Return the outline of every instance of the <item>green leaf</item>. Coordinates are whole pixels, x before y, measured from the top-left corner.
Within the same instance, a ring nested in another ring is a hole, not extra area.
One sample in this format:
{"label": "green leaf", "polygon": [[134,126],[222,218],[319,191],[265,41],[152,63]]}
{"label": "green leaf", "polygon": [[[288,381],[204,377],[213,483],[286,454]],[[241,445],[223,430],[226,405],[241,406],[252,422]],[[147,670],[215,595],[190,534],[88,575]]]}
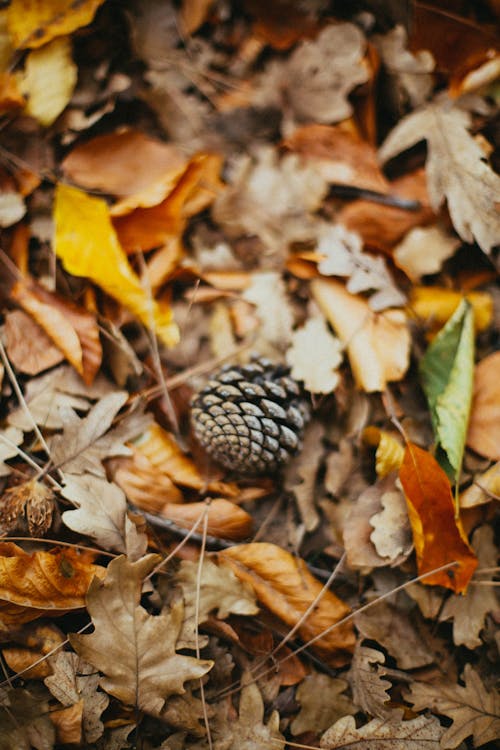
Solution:
{"label": "green leaf", "polygon": [[457,480],[460,472],[464,449],[472,397],[474,362],[474,316],[472,306],[464,299],[428,348],[420,364],[420,379],[429,404],[433,426],[437,444],[443,450]]}

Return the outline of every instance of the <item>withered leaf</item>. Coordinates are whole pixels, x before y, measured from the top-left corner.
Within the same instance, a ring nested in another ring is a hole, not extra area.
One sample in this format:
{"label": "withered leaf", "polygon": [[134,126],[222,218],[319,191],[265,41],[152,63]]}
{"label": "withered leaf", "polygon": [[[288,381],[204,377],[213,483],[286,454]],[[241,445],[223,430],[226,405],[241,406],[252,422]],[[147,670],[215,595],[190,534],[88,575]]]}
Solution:
{"label": "withered leaf", "polygon": [[0,694],[0,750],[31,750],[32,746],[40,750],[52,750],[55,739],[55,729],[50,719],[48,696],[46,692],[40,695],[38,691],[30,691],[19,688],[2,690]]}
{"label": "withered leaf", "polygon": [[183,618],[183,604],[176,603],[169,611],[156,616],[150,615],[140,604],[141,591],[143,579],[159,561],[159,555],[147,555],[133,564],[122,556],[112,561],[108,567],[104,581],[94,580],[89,589],[86,601],[95,629],[91,635],[70,634],[70,642],[77,653],[105,675],[99,681],[102,688],[125,704],[154,715],[159,715],[169,695],[184,693],[184,682],[200,677],[208,672],[212,666],[212,662],[177,654],[175,648]]}
{"label": "withered leaf", "polygon": [[258,686],[254,683],[245,684],[245,676],[241,690],[238,719],[234,721],[228,719],[224,722],[220,740],[226,750],[239,750],[246,748],[253,750],[275,750],[278,744],[284,743],[284,738],[279,729],[279,715],[277,711],[272,712],[266,724],[264,722],[264,702]]}
{"label": "withered leaf", "polygon": [[371,750],[375,745],[392,750],[438,750],[440,746],[440,738],[443,732],[438,721],[435,717],[427,718],[423,716],[409,721],[390,722],[384,719],[374,719],[360,728],[356,728],[355,719],[349,715],[341,719],[322,735],[319,748],[330,750],[349,747],[353,750]]}
{"label": "withered leaf", "polygon": [[32,375],[36,375],[45,370],[61,362],[64,358],[63,353],[55,345],[40,326],[27,314],[19,309],[7,313],[5,317],[5,330],[6,348],[9,358],[16,369],[20,372]]}
{"label": "withered leaf", "polygon": [[348,682],[344,679],[331,677],[325,674],[314,672],[304,679],[297,688],[296,699],[301,705],[300,711],[291,723],[291,731],[293,735],[298,735],[304,732],[323,732],[342,716],[355,713],[356,709],[351,699],[346,696],[344,692],[348,686]]}
{"label": "withered leaf", "polygon": [[372,716],[380,718],[387,718],[395,713],[387,704],[390,699],[388,691],[391,687],[391,682],[384,677],[387,671],[384,666],[385,658],[384,654],[379,650],[365,646],[359,641],[356,646],[348,676],[352,691],[354,702],[367,713]]}

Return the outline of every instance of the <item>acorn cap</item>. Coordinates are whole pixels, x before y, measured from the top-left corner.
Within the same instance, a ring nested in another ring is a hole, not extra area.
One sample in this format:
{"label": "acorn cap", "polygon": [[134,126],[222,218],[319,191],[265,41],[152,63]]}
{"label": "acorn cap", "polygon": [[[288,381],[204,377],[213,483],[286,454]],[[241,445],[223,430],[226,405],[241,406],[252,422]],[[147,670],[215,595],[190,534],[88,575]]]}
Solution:
{"label": "acorn cap", "polygon": [[301,387],[290,375],[287,366],[274,364],[266,359],[260,358],[243,365],[228,365],[219,370],[201,391],[193,397],[191,408],[191,419],[195,436],[214,461],[231,470],[241,474],[271,474],[284,464],[300,449],[304,427],[309,418],[310,410]]}

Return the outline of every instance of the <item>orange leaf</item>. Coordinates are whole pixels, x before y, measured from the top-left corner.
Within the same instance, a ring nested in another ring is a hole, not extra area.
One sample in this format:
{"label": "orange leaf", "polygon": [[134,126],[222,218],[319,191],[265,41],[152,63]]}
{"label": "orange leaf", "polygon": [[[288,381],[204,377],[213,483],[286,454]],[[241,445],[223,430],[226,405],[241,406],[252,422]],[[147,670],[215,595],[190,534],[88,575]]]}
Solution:
{"label": "orange leaf", "polygon": [[464,593],[477,565],[477,559],[469,544],[459,519],[455,519],[455,505],[449,481],[445,473],[431,454],[409,442],[399,474],[405,494],[415,547],[419,574],[424,574],[448,563],[457,562],[456,566],[425,577],[422,582],[427,585],[440,585],[451,589],[456,593]]}
{"label": "orange leaf", "polygon": [[82,377],[87,386],[92,383],[100,367],[102,358],[102,350],[97,322],[94,315],[57,295],[48,291],[30,278],[16,282],[11,292],[11,296],[42,328],[63,353],[70,363]]}
{"label": "orange leaf", "polygon": [[475,368],[473,399],[467,439],[467,445],[481,455],[491,459],[500,460],[500,353],[498,351],[483,359]]}
{"label": "orange leaf", "polygon": [[59,616],[70,610],[83,608],[85,604],[85,595],[92,579],[96,576],[100,578],[104,577],[105,569],[89,562],[87,557],[79,554],[73,549],[55,549],[49,552],[42,551],[29,554],[12,542],[0,542],[0,625],[7,627],[31,621],[46,615]]}
{"label": "orange leaf", "polygon": [[42,659],[56,648],[64,644],[64,637],[61,631],[53,623],[41,623],[33,623],[25,626],[13,636],[21,645],[11,646],[2,649],[2,655],[10,669],[16,673],[23,671],[25,679],[43,679],[53,673],[48,661]]}
{"label": "orange leaf", "polygon": [[[291,555],[280,547],[269,543],[252,543],[233,547],[219,553],[221,558],[229,563],[238,577],[252,586],[258,599],[272,612],[290,627],[296,625],[323,588],[323,584],[310,574],[304,561]],[[306,643],[348,615],[350,611],[349,607],[329,590],[326,590],[298,631],[301,637]],[[353,651],[356,639],[351,621],[347,622],[334,629],[313,644],[313,648],[331,664],[340,666],[348,661],[348,654]]]}
{"label": "orange leaf", "polygon": [[26,374],[35,375],[54,366],[64,360],[64,356],[60,349],[55,345],[40,326],[27,314],[20,310],[14,310],[5,313],[5,336],[6,346],[9,358],[16,369]]}
{"label": "orange leaf", "polygon": [[[240,541],[249,537],[253,529],[253,521],[252,516],[235,504],[223,498],[216,498],[208,505],[204,502],[197,502],[181,504],[166,503],[161,510],[160,515],[172,521],[178,526],[185,528],[190,528],[202,517],[205,510],[207,510],[208,520],[207,531],[209,535],[235,541]],[[202,533],[203,525],[201,522],[197,528],[198,533]]]}

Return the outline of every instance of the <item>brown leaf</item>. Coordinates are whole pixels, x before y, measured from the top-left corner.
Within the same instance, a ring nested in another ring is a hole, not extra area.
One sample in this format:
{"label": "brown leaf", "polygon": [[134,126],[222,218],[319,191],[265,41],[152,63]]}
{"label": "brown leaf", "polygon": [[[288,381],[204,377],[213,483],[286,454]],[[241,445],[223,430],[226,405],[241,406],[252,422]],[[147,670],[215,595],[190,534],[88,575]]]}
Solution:
{"label": "brown leaf", "polygon": [[56,741],[62,744],[80,744],[82,737],[82,723],[83,699],[69,707],[61,709],[55,709],[50,712],[50,718],[56,729]]}
{"label": "brown leaf", "polygon": [[410,442],[407,447],[399,475],[406,497],[415,546],[418,569],[420,575],[451,562],[457,562],[455,566],[425,577],[422,582],[427,585],[440,585],[451,589],[456,593],[464,593],[477,565],[477,559],[469,544],[459,519],[455,519],[455,506],[448,478],[435,459],[427,452]]}
{"label": "brown leaf", "polygon": [[102,353],[97,322],[94,315],[57,295],[48,291],[31,279],[24,279],[16,282],[11,291],[11,296],[44,330],[47,335],[60,349],[88,386],[92,383],[101,365]]}
{"label": "brown leaf", "polygon": [[385,719],[373,719],[362,727],[356,728],[354,717],[346,716],[335,723],[321,738],[320,747],[329,750],[348,747],[354,750],[371,750],[375,745],[388,750],[439,750],[439,744],[443,731],[436,717],[427,718],[423,716],[409,721],[389,722]]}
{"label": "brown leaf", "polygon": [[[219,553],[221,559],[228,561],[239,578],[249,583],[254,588],[257,598],[269,609],[288,625],[292,627],[297,624],[308,608],[323,589],[323,585],[310,574],[305,563],[299,558],[294,557],[283,549],[275,545],[267,543],[253,543],[230,548]],[[349,613],[349,607],[330,591],[326,589],[314,609],[300,626],[299,633],[302,639],[306,642],[341,620]],[[313,648],[332,664],[345,664],[353,649],[355,641],[352,625],[348,622],[340,625],[314,643]]]}
{"label": "brown leaf", "polygon": [[500,380],[498,376],[500,364],[500,352],[496,352],[484,358],[476,367],[474,375],[474,388],[467,440],[467,445],[481,455],[491,459],[500,460]]}
{"label": "brown leaf", "polygon": [[498,740],[500,733],[500,698],[497,692],[487,691],[478,674],[470,664],[466,664],[464,671],[464,686],[447,682],[443,682],[431,685],[417,682],[413,682],[406,697],[413,704],[416,711],[430,709],[451,719],[453,724],[444,732],[441,743],[441,748],[450,749],[458,747],[463,740],[472,735],[475,748],[488,742]]}
{"label": "brown leaf", "polygon": [[45,536],[52,523],[54,510],[56,506],[53,491],[39,481],[34,479],[12,487],[6,490],[0,500],[0,524],[5,534],[11,532],[18,528],[23,529],[25,521],[29,531],[30,536]]}
{"label": "brown leaf", "polygon": [[388,691],[391,687],[391,682],[385,678],[388,669],[384,667],[385,657],[381,651],[362,645],[361,639],[356,646],[348,676],[352,691],[354,702],[364,711],[372,716],[385,719],[395,715],[393,709],[386,704],[391,700]]}
{"label": "brown leaf", "polygon": [[9,358],[16,369],[21,372],[32,375],[36,375],[45,370],[50,368],[64,360],[64,354],[52,341],[42,328],[27,314],[20,310],[6,312],[5,319],[5,330],[6,348]]}
{"label": "brown leaf", "polygon": [[104,576],[104,568],[89,562],[84,555],[80,555],[72,548],[55,549],[50,552],[41,551],[28,554],[15,544],[10,542],[0,542],[0,621],[6,626],[18,625],[46,615],[59,616],[71,610],[83,608],[85,604],[85,595],[92,579]]}
{"label": "brown leaf", "polygon": [[306,676],[297,689],[295,696],[301,707],[299,712],[291,724],[291,731],[294,736],[311,731],[316,733],[323,732],[338,719],[348,714],[353,714],[356,710],[351,699],[343,694],[348,686],[346,679],[333,678],[325,674],[314,672]]}
{"label": "brown leaf", "polygon": [[469,508],[484,504],[489,502],[493,499],[500,499],[500,461],[491,466],[486,472],[474,476],[473,484],[462,493],[460,497],[460,508]]}
{"label": "brown leaf", "polygon": [[132,448],[133,454],[132,458],[125,457],[112,459],[107,462],[107,468],[113,480],[125,493],[130,502],[142,510],[152,513],[159,513],[165,504],[184,503],[184,497],[182,492],[167,475],[160,472],[133,446]]}
{"label": "brown leaf", "polygon": [[[182,605],[175,605],[168,611],[156,616],[150,615],[140,604],[141,592],[143,579],[161,559],[158,555],[148,555],[132,564],[123,556],[114,559],[108,567],[104,581],[93,580],[87,595],[87,607],[95,628],[91,635],[70,634],[70,643],[79,655],[104,674],[100,683],[102,688],[125,704],[155,715],[160,713],[169,695],[184,693],[184,682],[200,677],[209,671],[214,663],[176,654],[175,647],[183,617]],[[110,622],[114,625],[110,631]]]}
{"label": "brown leaf", "polygon": [[11,688],[3,692],[0,702],[0,722],[2,730],[0,737],[2,750],[14,750],[12,749],[28,750],[33,747],[45,750],[52,750],[55,740],[55,729],[50,719],[49,704],[45,695],[42,697],[34,691],[30,691],[19,688]]}
{"label": "brown leaf", "polygon": [[274,750],[285,741],[279,729],[279,713],[274,709],[264,725],[264,702],[258,686],[253,681],[246,685],[244,676],[240,697],[238,718],[233,720],[228,716],[225,720],[221,731],[223,746],[229,750],[240,750],[244,748],[259,750]]}
{"label": "brown leaf", "polygon": [[42,679],[52,674],[52,670],[49,660],[43,658],[64,644],[64,637],[61,631],[54,625],[50,623],[29,623],[12,635],[12,639],[19,645],[2,648],[2,655],[10,669],[16,672],[23,672],[23,679]]}

